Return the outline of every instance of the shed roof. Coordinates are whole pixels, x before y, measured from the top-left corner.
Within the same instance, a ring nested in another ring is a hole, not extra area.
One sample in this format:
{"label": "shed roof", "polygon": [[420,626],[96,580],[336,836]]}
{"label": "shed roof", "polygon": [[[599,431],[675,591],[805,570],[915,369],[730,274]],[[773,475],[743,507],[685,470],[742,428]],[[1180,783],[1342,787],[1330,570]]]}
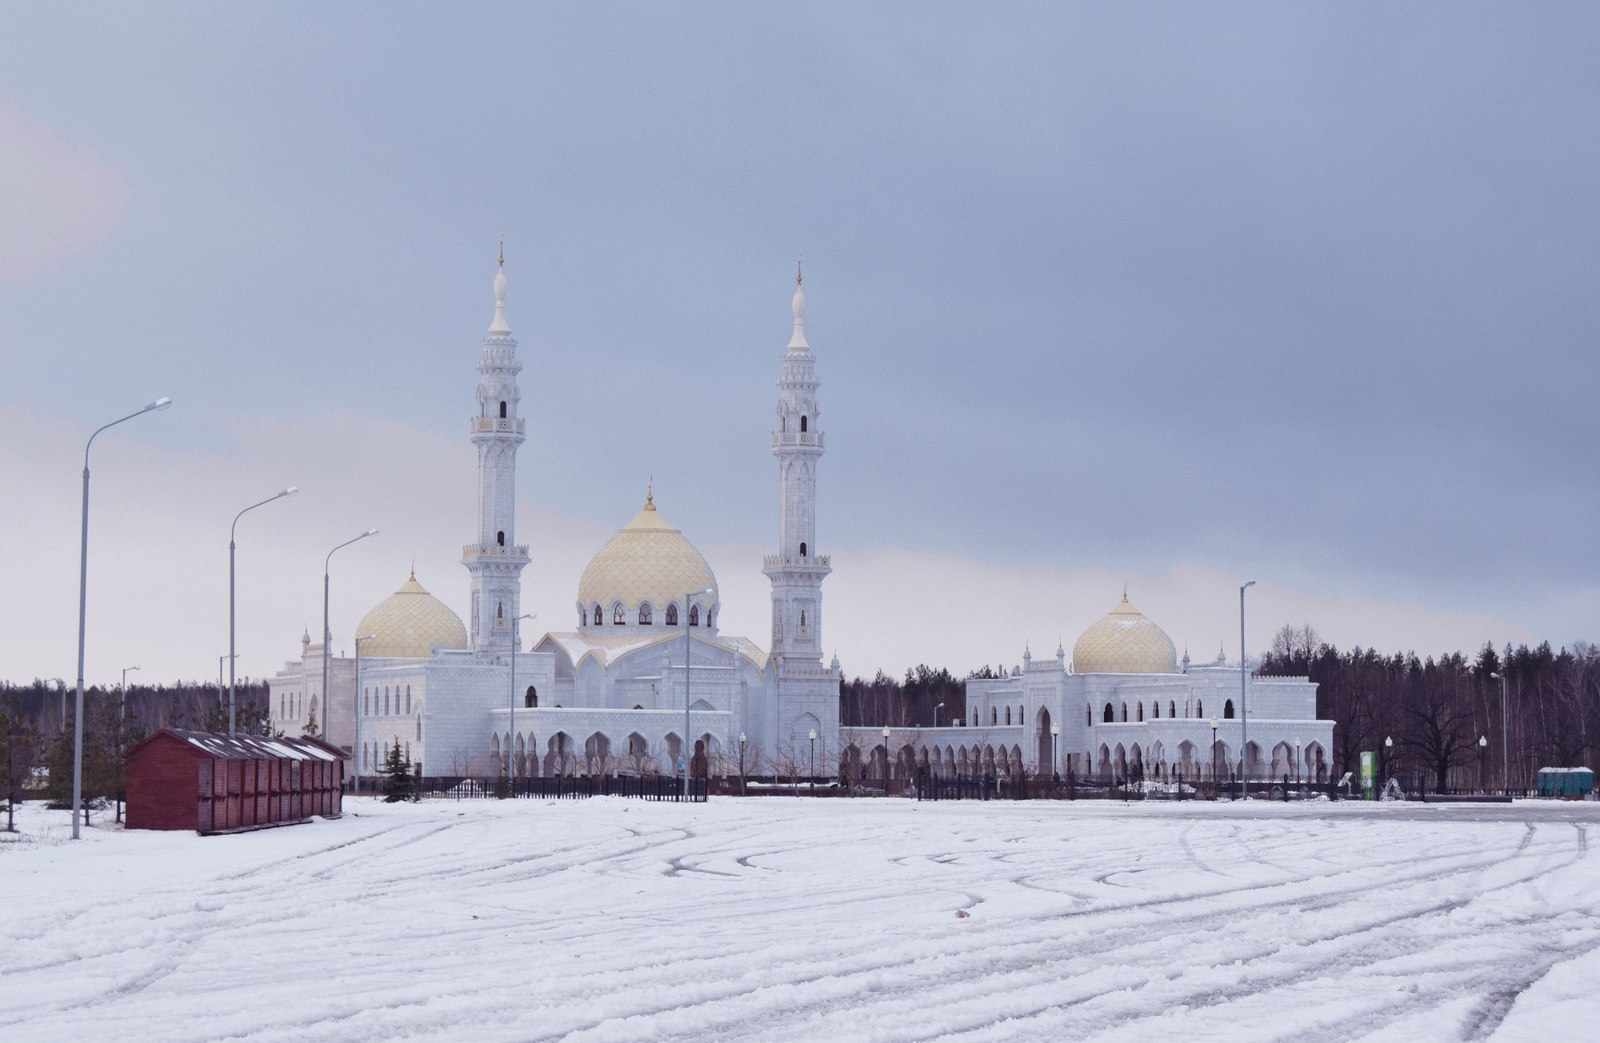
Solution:
{"label": "shed roof", "polygon": [[163,728],[147,737],[130,750],[130,754],[161,736],[169,736],[207,755],[223,760],[282,759],[305,761],[333,761],[349,759],[349,754],[318,739],[309,737],[265,737],[241,735],[230,736],[226,734]]}

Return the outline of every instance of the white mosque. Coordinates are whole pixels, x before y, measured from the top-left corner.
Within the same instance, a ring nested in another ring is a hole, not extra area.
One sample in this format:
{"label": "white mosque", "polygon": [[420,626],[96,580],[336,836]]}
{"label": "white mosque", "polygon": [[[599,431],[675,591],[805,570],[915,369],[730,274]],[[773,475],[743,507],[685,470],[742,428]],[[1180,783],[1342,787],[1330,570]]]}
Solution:
{"label": "white mosque", "polygon": [[578,581],[574,630],[545,633],[526,652],[520,631],[520,575],[530,556],[515,540],[515,458],[525,436],[517,378],[521,368],[505,313],[504,263],[494,279],[495,312],[482,346],[469,437],[478,450],[478,528],[461,556],[470,578],[470,626],[421,586],[414,574],[362,619],[356,631],[356,657],[329,661],[329,699],[320,697],[325,647],[302,636],[300,655],[269,681],[273,728],[297,734],[315,719],[330,741],[352,751],[359,774],[375,773],[388,749],[398,746],[430,776],[497,775],[509,763],[516,776],[672,772],[702,743],[714,774],[747,769],[865,776],[1067,772],[1165,779],[1280,775],[1326,780],[1333,722],[1315,719],[1315,686],[1304,678],[1243,678],[1238,664],[1178,662],[1173,641],[1126,598],[1077,639],[1070,664],[1062,647],[1046,661],[1027,653],[1009,676],[968,681],[965,718],[929,728],[839,726],[840,665],[822,663],[822,584],[831,567],[816,541],[816,480],[824,443],[814,357],[805,337],[803,288],[793,296],[793,334],[780,359],[776,423],[769,446],[779,465],[778,548],[762,564],[772,586],[770,650],[721,632],[717,581],[705,559],[647,495],[641,510],[597,552]]}
{"label": "white mosque", "polygon": [[521,571],[529,561],[528,548],[515,540],[515,457],[525,437],[517,379],[521,367],[505,313],[506,281],[502,265],[494,280],[495,314],[482,345],[470,438],[478,450],[478,528],[461,557],[470,577],[470,627],[410,575],[398,590],[364,616],[357,628],[356,658],[330,661],[329,700],[319,698],[325,649],[303,635],[300,655],[269,681],[272,727],[291,734],[325,718],[326,738],[353,752],[358,773],[371,774],[396,744],[429,775],[498,775],[509,753],[516,775],[673,772],[701,742],[712,766],[735,770],[740,755],[770,765],[808,752],[814,735],[839,735],[839,668],[822,662],[822,582],[830,572],[829,557],[817,552],[815,506],[817,466],[824,449],[815,360],[804,334],[802,289],[793,294],[793,334],[780,362],[776,429],[770,438],[779,480],[778,549],[763,562],[772,586],[772,644],[766,652],[749,639],[721,634],[717,579],[702,555],[647,497],[641,511],[598,551],[578,582],[575,630],[545,634],[526,652],[519,629]]}

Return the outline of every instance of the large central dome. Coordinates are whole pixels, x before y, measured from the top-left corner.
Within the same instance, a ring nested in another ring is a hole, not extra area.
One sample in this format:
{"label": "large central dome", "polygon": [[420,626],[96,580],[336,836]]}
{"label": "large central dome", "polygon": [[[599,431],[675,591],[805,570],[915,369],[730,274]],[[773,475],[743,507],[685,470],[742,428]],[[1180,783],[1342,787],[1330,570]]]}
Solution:
{"label": "large central dome", "polygon": [[375,636],[362,644],[361,652],[364,656],[388,658],[424,658],[432,655],[432,649],[463,649],[467,647],[467,633],[459,617],[418,583],[413,570],[408,579],[397,591],[366,614],[358,625],[357,634]]}
{"label": "large central dome", "polygon": [[1167,634],[1157,625],[1132,606],[1124,592],[1122,600],[1113,610],[1083,633],[1074,646],[1073,669],[1078,674],[1103,673],[1121,674],[1138,673],[1177,673],[1175,646]]}
{"label": "large central dome", "polygon": [[709,565],[697,549],[655,509],[652,495],[638,514],[600,549],[586,568],[579,583],[578,604],[583,626],[650,626],[679,625],[684,595],[710,588],[713,593],[693,599],[695,625],[710,626],[717,607],[716,580]]}

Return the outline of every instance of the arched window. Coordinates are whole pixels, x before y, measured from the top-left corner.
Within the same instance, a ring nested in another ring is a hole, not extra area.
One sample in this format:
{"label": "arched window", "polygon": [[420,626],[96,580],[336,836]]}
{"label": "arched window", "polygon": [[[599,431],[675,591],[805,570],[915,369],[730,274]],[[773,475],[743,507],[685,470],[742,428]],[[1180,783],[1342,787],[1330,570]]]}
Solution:
{"label": "arched window", "polygon": [[780,415],[780,432],[786,432],[787,428],[786,423],[786,416]]}
{"label": "arched window", "polygon": [[405,713],[410,714],[412,709],[410,685],[407,684],[405,690]]}
{"label": "arched window", "polygon": [[1169,701],[1169,718],[1177,718],[1175,701]]}
{"label": "arched window", "polygon": [[669,604],[666,611],[665,622],[667,626],[674,626],[678,625],[678,610],[676,604]]}
{"label": "arched window", "polygon": [[808,429],[808,419],[806,416],[802,415],[800,419],[800,431],[805,433]]}
{"label": "arched window", "polygon": [[383,700],[383,715],[389,715],[389,691],[387,686],[385,686]]}
{"label": "arched window", "polygon": [[652,625],[653,621],[653,614],[651,606],[647,602],[641,604],[638,611],[638,622],[640,626]]}
{"label": "arched window", "polygon": [[972,713],[972,727],[979,727],[979,713],[975,708]]}
{"label": "arched window", "polygon": [[991,726],[998,725],[998,712],[995,707],[991,706]]}
{"label": "arched window", "polygon": [[525,708],[537,708],[538,704],[538,699],[535,686],[531,685],[527,687],[525,695]]}
{"label": "arched window", "polygon": [[613,615],[613,625],[625,625],[625,608],[619,603],[614,606]]}
{"label": "arched window", "polygon": [[689,613],[688,625],[691,627],[699,626],[699,612],[698,605],[691,605]]}
{"label": "arched window", "polygon": [[1144,710],[1142,701],[1137,704],[1137,721],[1142,724],[1144,720]]}
{"label": "arched window", "polygon": [[507,402],[501,401],[499,405],[499,415],[502,419],[507,418]]}
{"label": "arched window", "polygon": [[363,689],[363,716],[371,716],[371,703],[370,690]]}
{"label": "arched window", "polygon": [[803,630],[807,625],[807,621],[805,609],[801,609],[799,625]]}
{"label": "arched window", "polygon": [[1009,726],[1011,723],[1011,710],[1008,705],[1005,710],[1005,724]]}
{"label": "arched window", "polygon": [[1159,700],[1155,700],[1152,705],[1152,711],[1153,719],[1160,720],[1160,713]]}
{"label": "arched window", "polygon": [[593,607],[593,625],[598,626],[602,624],[602,613],[599,605],[595,604]]}
{"label": "arched window", "polygon": [[1093,722],[1092,715],[1092,708],[1086,705],[1086,726],[1092,727]]}
{"label": "arched window", "polygon": [[1203,709],[1203,701],[1197,701],[1196,703],[1195,714],[1195,718],[1204,718],[1205,716]]}
{"label": "arched window", "polygon": [[1234,712],[1234,705],[1231,699],[1230,699],[1225,702],[1224,715],[1224,719],[1233,719],[1235,715]]}
{"label": "arched window", "polygon": [[1103,723],[1114,723],[1115,719],[1112,704],[1108,702],[1104,705],[1103,714]]}
{"label": "arched window", "polygon": [[505,535],[504,531],[498,531],[497,534],[496,541],[498,546],[505,546]]}
{"label": "arched window", "polygon": [[713,619],[714,607],[708,606],[705,621],[705,626],[708,628],[714,626]]}
{"label": "arched window", "polygon": [[1122,723],[1128,723],[1128,708],[1126,703],[1121,703],[1121,719]]}
{"label": "arched window", "polygon": [[799,554],[803,559],[807,554],[807,545],[805,542],[801,542],[799,546]]}

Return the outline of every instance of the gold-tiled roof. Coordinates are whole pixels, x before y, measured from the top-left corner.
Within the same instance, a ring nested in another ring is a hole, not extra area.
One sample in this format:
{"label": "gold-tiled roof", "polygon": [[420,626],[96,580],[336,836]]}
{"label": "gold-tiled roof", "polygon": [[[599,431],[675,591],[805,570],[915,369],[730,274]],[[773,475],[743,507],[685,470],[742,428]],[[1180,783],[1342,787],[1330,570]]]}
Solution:
{"label": "gold-tiled roof", "polygon": [[1122,600],[1110,613],[1085,631],[1075,644],[1073,654],[1073,668],[1076,673],[1177,673],[1176,650],[1169,636],[1157,625],[1133,607],[1124,592]]}
{"label": "gold-tiled roof", "polygon": [[619,601],[627,608],[629,625],[635,625],[638,605],[647,600],[652,607],[655,626],[663,624],[667,604],[683,599],[686,593],[712,587],[713,593],[694,600],[702,606],[714,605],[717,600],[715,576],[703,556],[683,535],[663,519],[651,501],[594,556],[581,577],[578,598],[583,606],[601,605],[605,625],[610,625],[612,605]]}
{"label": "gold-tiled roof", "polygon": [[459,617],[418,583],[413,572],[400,588],[364,616],[357,629],[357,636],[375,635],[374,639],[362,642],[361,655],[369,657],[402,658],[424,658],[430,655],[430,646],[446,649],[463,649],[467,647],[467,633]]}

